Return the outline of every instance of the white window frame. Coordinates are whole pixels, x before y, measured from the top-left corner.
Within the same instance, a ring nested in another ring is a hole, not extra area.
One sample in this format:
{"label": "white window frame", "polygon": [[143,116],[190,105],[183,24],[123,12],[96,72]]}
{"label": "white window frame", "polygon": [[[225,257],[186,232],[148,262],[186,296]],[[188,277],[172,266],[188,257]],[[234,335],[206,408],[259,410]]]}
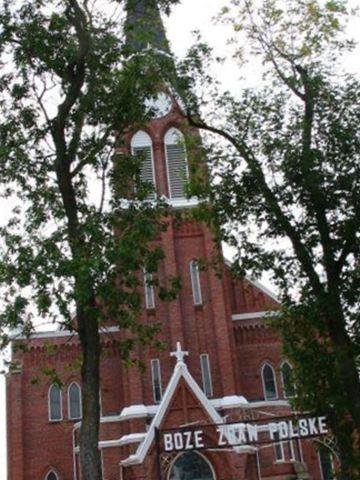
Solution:
{"label": "white window frame", "polygon": [[[200,355],[200,362],[202,377],[203,390],[207,398],[211,398],[214,394],[213,389],[213,385],[211,372],[211,368],[209,355],[210,354],[204,353]],[[206,367],[208,371],[209,383],[209,385],[210,389],[208,393],[206,390],[206,386],[205,373],[206,373],[203,367],[203,359],[205,359]]]}
{"label": "white window frame", "polygon": [[[274,401],[278,399],[278,395],[277,380],[274,368],[273,367],[269,362],[265,362],[262,366],[261,371],[262,384],[263,388],[264,398],[266,401]],[[266,366],[270,367],[272,371],[274,380],[275,390],[275,397],[270,399],[267,396],[266,392],[266,388],[264,374],[264,370]]]}
{"label": "white window frame", "polygon": [[[191,281],[192,289],[193,301],[194,305],[198,306],[199,305],[203,305],[202,291],[201,286],[200,272],[198,263],[196,260],[192,260],[189,265]],[[198,298],[196,298],[196,289],[198,292]],[[195,267],[194,269],[192,268]]]}
{"label": "white window frame", "polygon": [[[274,444],[274,449],[275,463],[281,463],[285,462],[284,444],[281,440],[277,438],[275,443]],[[280,447],[281,458],[278,458],[277,453],[277,447]],[[275,436],[278,437],[278,433],[276,432],[275,431]]]}
{"label": "white window frame", "polygon": [[[54,423],[59,422],[63,420],[63,414],[62,395],[62,390],[59,386],[54,383],[50,385],[48,391],[48,418],[49,422]],[[59,389],[60,397],[60,418],[56,419],[52,419],[51,416],[51,407],[50,394],[51,390],[53,387],[57,387]]]}
{"label": "white window frame", "polygon": [[177,145],[177,143],[171,143],[167,141],[167,137],[173,136],[173,131],[177,135],[179,135],[179,137],[184,143],[185,163],[185,167],[187,180],[189,180],[189,176],[188,159],[187,153],[185,145],[185,140],[184,135],[178,128],[172,127],[168,130],[167,130],[164,136],[164,146],[166,165],[167,178],[168,188],[169,199],[176,201],[182,201],[186,200],[186,196],[178,197],[174,198],[172,195],[171,188],[170,175],[168,158],[167,145]]}
{"label": "white window frame", "polygon": [[147,273],[145,269],[143,275],[144,286],[145,304],[147,310],[151,310],[155,309],[155,296],[154,287],[152,284],[148,284],[148,280],[152,281],[153,279],[153,275],[149,273]]}
{"label": "white window frame", "polygon": [[[280,368],[280,374],[281,382],[283,393],[283,395],[285,399],[292,398],[296,395],[290,396],[286,395],[286,389],[284,377],[283,372],[283,367],[286,363],[290,368],[292,372],[293,370],[293,368],[289,361],[285,360],[281,363]],[[293,385],[294,390],[295,390],[295,386]]]}
{"label": "white window frame", "polygon": [[56,479],[57,480],[59,480],[59,476],[55,470],[51,469],[50,469],[45,476],[44,480],[48,480],[50,474],[53,473],[55,475]]}
{"label": "white window frame", "polygon": [[[82,392],[80,384],[76,381],[74,381],[70,383],[67,390],[67,400],[68,416],[69,420],[78,420],[82,419]],[[79,396],[80,406],[79,404],[80,410],[80,416],[78,417],[72,417],[71,415],[70,402],[70,389],[72,385],[76,385],[78,387],[79,391]]]}
{"label": "white window frame", "polygon": [[292,439],[288,441],[289,447],[290,458],[289,456],[290,461],[295,461],[296,459],[294,444],[294,440]]}
{"label": "white window frame", "polygon": [[[151,157],[152,174],[153,180],[153,194],[155,199],[157,195],[157,186],[155,169],[154,152],[153,145],[153,141],[150,135],[144,130],[138,130],[132,137],[130,142],[131,148],[131,153],[134,157],[135,153],[135,149],[139,149],[143,148],[150,147]],[[141,143],[134,145],[134,140],[136,143],[136,137],[140,135],[140,134],[144,134],[147,139],[148,143]]]}
{"label": "white window frame", "polygon": [[[158,359],[151,359],[151,376],[152,380],[153,398],[155,403],[158,404],[161,402],[163,395],[162,379],[161,368],[160,360]],[[158,370],[159,382],[160,395],[160,399],[156,398],[155,378],[154,371],[154,365],[156,365]]]}

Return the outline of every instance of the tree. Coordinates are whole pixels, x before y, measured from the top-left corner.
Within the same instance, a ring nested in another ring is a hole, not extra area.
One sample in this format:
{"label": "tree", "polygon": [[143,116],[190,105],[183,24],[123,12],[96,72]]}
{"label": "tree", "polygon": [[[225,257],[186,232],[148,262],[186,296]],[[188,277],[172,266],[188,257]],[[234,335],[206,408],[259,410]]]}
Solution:
{"label": "tree", "polygon": [[272,323],[282,334],[286,354],[295,367],[297,389],[296,406],[306,411],[325,412],[338,443],[343,478],[359,478],[360,393],[359,370],[359,320],[360,174],[360,83],[355,77],[341,73],[340,56],[353,45],[344,36],[344,23],[349,14],[345,1],[289,0],[264,0],[260,2],[234,0],[222,13],[234,30],[237,58],[242,65],[247,50],[259,59],[259,69],[263,68],[264,76],[259,88],[246,88],[237,96],[222,92],[211,75],[212,53],[210,48],[199,40],[180,67],[184,74],[180,83],[190,123],[208,132],[208,149],[210,186],[200,171],[191,191],[204,199],[203,213],[214,226],[220,237],[236,250],[235,266],[239,274],[250,273],[256,276],[268,272],[282,293],[282,313],[274,317]]}
{"label": "tree", "polygon": [[[98,447],[99,415],[99,367],[101,344],[99,329],[109,321],[128,332],[118,346],[125,360],[130,361],[131,349],[135,343],[152,341],[159,326],[143,326],[136,321],[141,307],[139,291],[139,273],[144,268],[150,273],[155,272],[162,253],[154,241],[165,226],[166,207],[159,202],[155,204],[147,201],[150,187],[140,179],[141,156],[134,158],[125,154],[122,148],[122,133],[132,125],[145,123],[151,113],[144,110],[145,101],[157,92],[162,62],[170,62],[149,49],[146,53],[129,59],[129,50],[117,16],[119,2],[108,2],[107,9],[85,0],[12,2],[5,0],[0,8],[0,102],[1,108],[0,143],[0,165],[2,196],[14,206],[9,223],[1,229],[2,243],[0,269],[1,286],[4,300],[0,324],[3,346],[9,342],[8,328],[21,327],[23,332],[30,336],[39,318],[61,323],[63,327],[78,333],[82,351],[81,365],[83,414],[80,442],[80,452],[83,478],[97,480],[101,478],[101,466]],[[161,289],[163,298],[171,298],[175,293],[171,286]],[[175,1],[165,0],[159,3],[166,9]],[[110,9],[114,10],[114,16],[103,14]],[[158,8],[154,1],[151,8]]]}

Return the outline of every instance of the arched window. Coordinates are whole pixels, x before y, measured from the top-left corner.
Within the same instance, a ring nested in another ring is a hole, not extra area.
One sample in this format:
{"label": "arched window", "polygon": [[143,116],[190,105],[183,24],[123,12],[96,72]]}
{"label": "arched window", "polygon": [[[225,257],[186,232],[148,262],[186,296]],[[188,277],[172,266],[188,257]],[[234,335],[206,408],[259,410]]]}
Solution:
{"label": "arched window", "polygon": [[286,398],[290,398],[295,396],[295,387],[293,381],[293,370],[291,365],[286,361],[284,361],[281,366],[280,370],[281,374],[281,378],[284,396]]}
{"label": "arched window", "polygon": [[275,373],[273,369],[269,364],[265,364],[262,368],[262,377],[264,396],[265,400],[273,400],[277,398],[277,391],[276,384]]}
{"label": "arched window", "polygon": [[168,182],[169,195],[171,199],[178,199],[185,198],[185,187],[188,177],[188,171],[187,160],[184,137],[180,131],[172,127],[166,134],[164,138],[167,168]]}
{"label": "arched window", "polygon": [[200,361],[202,377],[203,385],[203,390],[205,394],[208,398],[213,396],[213,390],[211,373],[209,355],[207,354],[201,354],[200,357]]}
{"label": "arched window", "polygon": [[151,283],[153,279],[152,274],[148,273],[144,270],[144,283],[145,303],[146,309],[154,309],[155,307],[155,302],[154,287],[152,283]]}
{"label": "arched window", "polygon": [[59,480],[59,478],[57,474],[53,471],[51,471],[46,475],[45,480]]}
{"label": "arched window", "polygon": [[201,454],[194,452],[187,452],[178,456],[173,463],[169,471],[168,480],[215,480],[215,475],[212,467],[208,460]]}
{"label": "arched window", "polygon": [[73,420],[77,420],[82,417],[81,400],[81,389],[79,385],[75,382],[74,382],[69,385],[68,390],[68,413],[69,419]]}
{"label": "arched window", "polygon": [[140,177],[142,182],[146,182],[152,187],[154,191],[149,194],[148,199],[155,199],[155,185],[156,187],[154,167],[153,149],[151,137],[144,131],[139,131],[132,137],[131,144],[131,149],[132,155],[142,155],[143,161],[140,171]]}
{"label": "arched window", "polygon": [[202,296],[200,278],[198,261],[194,260],[190,262],[190,272],[192,288],[194,305],[201,305],[202,303]]}
{"label": "arched window", "polygon": [[62,420],[62,399],[61,390],[59,386],[55,384],[50,386],[48,394],[49,419],[51,421],[58,421]]}
{"label": "arched window", "polygon": [[153,395],[155,403],[160,403],[162,398],[162,383],[161,374],[160,363],[159,359],[152,359],[151,362],[151,375],[152,377]]}

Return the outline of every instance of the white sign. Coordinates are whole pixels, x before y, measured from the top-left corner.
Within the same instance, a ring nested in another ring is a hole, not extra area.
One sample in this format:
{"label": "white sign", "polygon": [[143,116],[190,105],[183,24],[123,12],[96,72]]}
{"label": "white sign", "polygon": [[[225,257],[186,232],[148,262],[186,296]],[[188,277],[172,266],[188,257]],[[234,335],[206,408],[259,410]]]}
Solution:
{"label": "white sign", "polygon": [[262,434],[261,443],[289,440],[300,438],[319,436],[327,434],[328,430],[326,423],[326,417],[321,417],[306,417],[295,420],[287,420],[275,421],[265,424],[245,422],[247,423],[235,423],[216,426],[216,442],[213,441],[213,435],[205,435],[205,429],[190,430],[186,431],[185,430],[163,433],[163,447],[166,452],[188,450],[206,448],[246,445],[259,442]]}

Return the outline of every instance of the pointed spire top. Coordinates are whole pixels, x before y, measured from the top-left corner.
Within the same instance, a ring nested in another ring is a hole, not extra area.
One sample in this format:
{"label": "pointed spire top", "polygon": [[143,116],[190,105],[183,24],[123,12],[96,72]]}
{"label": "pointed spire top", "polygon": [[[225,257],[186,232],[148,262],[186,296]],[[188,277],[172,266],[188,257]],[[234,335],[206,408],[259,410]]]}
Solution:
{"label": "pointed spire top", "polygon": [[177,361],[177,365],[179,363],[184,363],[184,357],[189,355],[189,352],[187,351],[182,350],[181,343],[179,342],[177,342],[176,347],[176,351],[170,353],[170,356],[175,357],[176,357]]}
{"label": "pointed spire top", "polygon": [[127,0],[126,5],[127,18],[125,24],[126,42],[128,47],[134,52],[138,52],[151,47],[160,51],[170,53],[169,45],[162,20],[157,0]]}

